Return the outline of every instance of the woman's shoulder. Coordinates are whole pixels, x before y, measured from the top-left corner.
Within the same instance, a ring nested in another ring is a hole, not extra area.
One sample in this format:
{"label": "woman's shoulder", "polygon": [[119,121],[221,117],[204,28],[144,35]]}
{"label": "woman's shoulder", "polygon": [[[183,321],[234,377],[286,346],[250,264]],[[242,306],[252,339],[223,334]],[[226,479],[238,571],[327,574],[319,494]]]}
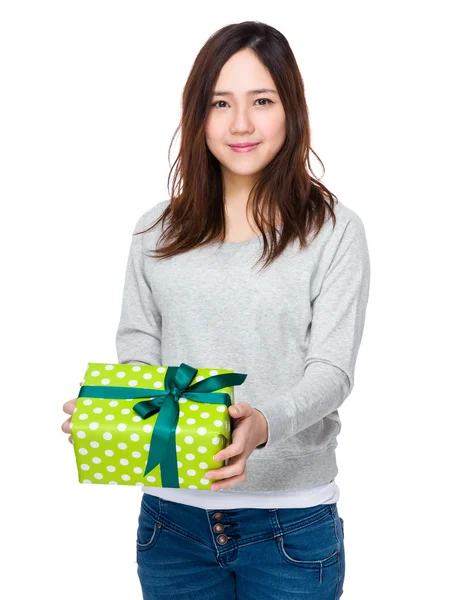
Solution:
{"label": "woman's shoulder", "polygon": [[353,220],[358,223],[362,223],[362,219],[357,212],[346,204],[339,200],[335,205],[334,210],[336,218],[340,220],[342,226],[347,226],[348,222]]}
{"label": "woman's shoulder", "polygon": [[333,206],[335,221],[334,223],[329,207],[327,211],[326,219],[317,237],[320,244],[325,245],[328,243],[336,243],[346,232],[347,228],[360,231],[364,229],[362,220],[356,211],[347,205],[339,200]]}
{"label": "woman's shoulder", "polygon": [[163,200],[159,202],[143,212],[138,218],[136,224],[134,228],[134,232],[139,231],[146,229],[155,223],[155,222],[170,203],[170,200]]}
{"label": "woman's shoulder", "polygon": [[[333,208],[335,217],[335,222],[334,224],[329,208],[326,220],[316,238],[311,238],[312,243],[308,247],[308,252],[310,252],[315,262],[320,262],[325,263],[324,257],[333,257],[336,251],[341,250],[345,244],[349,244],[354,241],[364,239],[365,235],[365,230],[362,220],[356,211],[338,199]],[[341,245],[342,239],[345,242]]]}
{"label": "woman's shoulder", "polygon": [[144,212],[138,217],[136,225],[136,229],[144,229],[157,220],[167,207],[170,203],[170,198],[157,203]]}

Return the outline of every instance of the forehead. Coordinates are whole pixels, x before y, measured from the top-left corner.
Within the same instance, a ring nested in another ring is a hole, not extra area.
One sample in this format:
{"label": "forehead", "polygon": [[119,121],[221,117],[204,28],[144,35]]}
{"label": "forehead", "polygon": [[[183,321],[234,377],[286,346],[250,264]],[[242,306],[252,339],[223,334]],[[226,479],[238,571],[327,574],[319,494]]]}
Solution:
{"label": "forehead", "polygon": [[267,94],[271,90],[277,91],[271,75],[252,50],[246,49],[238,52],[229,58],[222,68],[213,89],[214,92],[230,92],[230,95],[250,95],[255,93],[259,90],[267,90]]}

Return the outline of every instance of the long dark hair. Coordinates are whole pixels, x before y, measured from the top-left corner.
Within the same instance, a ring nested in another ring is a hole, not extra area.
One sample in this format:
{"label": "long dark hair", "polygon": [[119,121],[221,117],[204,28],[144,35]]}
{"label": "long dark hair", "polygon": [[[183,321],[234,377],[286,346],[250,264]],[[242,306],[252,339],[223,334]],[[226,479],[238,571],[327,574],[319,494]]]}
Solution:
{"label": "long dark hair", "polygon": [[[151,227],[135,234],[145,233],[162,221],[162,229],[167,218],[168,225],[159,238],[156,249],[151,250],[153,258],[167,258],[216,241],[224,241],[226,231],[223,182],[220,164],[206,145],[205,132],[214,87],[223,66],[232,55],[245,48],[253,50],[273,79],[284,108],[286,121],[286,139],[280,151],[259,175],[250,192],[248,201],[254,219],[263,237],[264,248],[261,259],[266,256],[265,267],[277,258],[291,241],[299,239],[301,248],[307,246],[307,236],[314,228],[316,236],[326,220],[327,208],[331,214],[334,228],[336,221],[334,207],[338,200],[314,175],[310,165],[309,152],[313,152],[324,169],[324,165],[310,146],[310,127],[303,80],[292,51],[284,35],[269,25],[253,20],[225,26],[214,33],[201,49],[194,62],[183,91],[181,120],[170,143],[168,157],[177,132],[181,129],[180,151],[169,173],[168,186],[174,169],[174,179],[171,187],[169,204]],[[282,230],[278,241],[276,225],[276,210],[281,218]],[[270,236],[269,246],[266,231],[268,227]]]}

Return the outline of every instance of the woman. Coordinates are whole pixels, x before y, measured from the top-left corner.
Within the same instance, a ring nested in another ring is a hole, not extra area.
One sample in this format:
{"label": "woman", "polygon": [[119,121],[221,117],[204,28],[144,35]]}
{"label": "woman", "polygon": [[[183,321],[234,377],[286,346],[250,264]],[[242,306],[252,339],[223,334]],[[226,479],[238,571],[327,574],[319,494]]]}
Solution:
{"label": "woman", "polygon": [[[170,200],[159,202],[138,219],[128,259],[121,315],[116,340],[119,363],[142,365],[180,365],[181,361],[197,368],[226,368],[248,375],[244,383],[234,389],[235,404],[228,409],[233,422],[232,444],[218,452],[214,460],[227,461],[225,466],[197,476],[202,469],[201,456],[192,446],[192,483],[187,489],[144,486],[137,535],[138,572],[144,599],[219,599],[337,599],[342,595],[345,570],[343,523],[338,514],[335,449],[341,426],[337,409],[353,389],[355,365],[363,330],[369,291],[370,265],[364,227],[359,216],[343,204],[307,171],[310,131],[301,75],[286,38],[273,27],[255,21],[225,26],[208,39],[195,60],[183,93],[182,138]],[[72,415],[73,400],[64,407]],[[255,269],[260,259],[267,259],[260,269]]]}

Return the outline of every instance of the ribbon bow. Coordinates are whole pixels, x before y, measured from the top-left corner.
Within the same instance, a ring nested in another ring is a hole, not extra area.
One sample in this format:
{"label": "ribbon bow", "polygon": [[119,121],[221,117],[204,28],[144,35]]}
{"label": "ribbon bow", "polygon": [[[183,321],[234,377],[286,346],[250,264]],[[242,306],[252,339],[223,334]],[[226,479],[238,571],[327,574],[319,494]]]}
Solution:
{"label": "ribbon bow", "polygon": [[182,397],[202,403],[231,405],[231,399],[229,394],[216,390],[242,384],[248,375],[237,373],[229,373],[210,376],[190,386],[198,370],[182,362],[179,367],[168,367],[164,380],[165,390],[155,390],[148,388],[131,388],[115,386],[93,386],[85,385],[81,387],[78,397],[121,399],[148,398],[135,404],[133,409],[143,420],[159,412],[152,434],[146,468],[144,473],[144,477],[160,464],[163,487],[172,487],[179,488],[175,437],[179,414],[179,399]]}

